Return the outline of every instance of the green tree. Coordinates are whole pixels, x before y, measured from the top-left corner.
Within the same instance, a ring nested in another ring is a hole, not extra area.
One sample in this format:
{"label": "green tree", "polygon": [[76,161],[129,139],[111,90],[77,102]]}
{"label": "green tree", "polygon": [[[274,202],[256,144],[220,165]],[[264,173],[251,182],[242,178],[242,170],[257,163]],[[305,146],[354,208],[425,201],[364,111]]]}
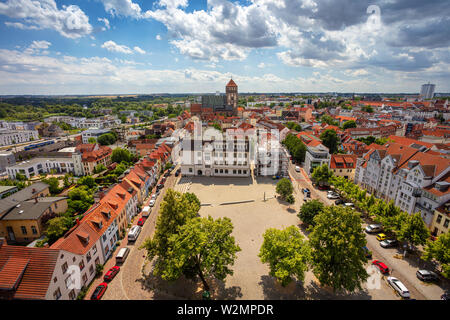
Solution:
{"label": "green tree", "polygon": [[94,173],[97,174],[102,172],[108,169],[102,164],[97,165],[94,169]]}
{"label": "green tree", "polygon": [[24,174],[18,173],[16,173],[16,180],[21,181],[26,181],[27,179],[27,178]]}
{"label": "green tree", "polygon": [[154,270],[154,275],[162,275],[167,265],[168,261],[169,239],[171,235],[178,234],[180,228],[189,220],[196,217],[200,209],[199,205],[196,201],[191,202],[192,196],[179,193],[169,188],[160,206],[160,213],[157,220],[155,234],[153,238],[146,239],[142,247],[147,250],[148,259],[151,260],[156,256],[158,257]]}
{"label": "green tree", "polygon": [[300,209],[298,216],[303,222],[309,225],[313,225],[314,227],[314,217],[321,213],[322,212],[324,208],[324,204],[318,200],[315,199],[304,203]]}
{"label": "green tree", "polygon": [[77,213],[81,214],[87,211],[94,202],[92,194],[88,188],[84,186],[75,188],[68,193],[68,206],[69,210],[73,213]]}
{"label": "green tree", "polygon": [[43,182],[49,185],[49,190],[52,195],[55,195],[60,193],[61,192],[61,188],[59,186],[59,181],[57,178],[53,177],[52,178],[46,179],[42,179],[42,183]]}
{"label": "green tree", "polygon": [[88,143],[91,144],[96,144],[97,142],[97,140],[93,137],[91,137],[88,139]]}
{"label": "green tree", "polygon": [[292,195],[293,191],[293,186],[290,180],[286,178],[283,178],[277,183],[276,188],[276,192],[280,195],[283,200],[286,200],[289,195]]}
{"label": "green tree", "polygon": [[80,178],[77,183],[80,186],[85,186],[89,188],[90,189],[95,188],[97,185],[94,178],[91,176],[85,176],[81,178]]}
{"label": "green tree", "polygon": [[435,241],[428,240],[421,258],[426,261],[436,260],[441,265],[441,271],[442,275],[448,279],[450,279],[450,233],[444,233],[440,235]]}
{"label": "green tree", "polygon": [[344,123],[342,127],[344,130],[350,128],[356,128],[357,126],[356,122],[354,120],[350,120],[345,122]]}
{"label": "green tree", "polygon": [[310,241],[313,272],[322,285],[327,285],[332,287],[334,291],[341,290],[355,291],[357,289],[362,289],[361,284],[367,280],[368,276],[364,266],[367,261],[362,247],[366,246],[366,239],[362,229],[362,221],[358,213],[353,210],[339,206],[330,206],[326,208],[314,218],[315,225],[309,236]]}
{"label": "green tree", "polygon": [[111,145],[115,143],[117,140],[115,136],[111,133],[107,133],[98,137],[97,141],[100,145],[105,146]]}
{"label": "green tree", "polygon": [[336,131],[329,129],[325,130],[320,136],[321,141],[322,140],[323,145],[327,147],[329,150],[330,154],[333,153],[337,152],[338,145],[339,143],[339,139],[337,135]]}
{"label": "green tree", "polygon": [[60,217],[56,217],[52,219],[50,219],[47,223],[47,228],[45,232],[47,239],[48,237],[49,244],[52,244],[62,236],[64,235],[66,231],[68,231],[71,226],[72,222],[69,218],[62,216]]}
{"label": "green tree", "polygon": [[329,115],[326,114],[321,117],[321,122],[324,123],[328,124],[329,125],[339,126],[339,125],[338,121],[335,120]]}
{"label": "green tree", "polygon": [[111,160],[113,162],[119,163],[123,162],[127,162],[128,163],[132,162],[133,158],[132,154],[127,150],[126,149],[118,148],[117,148],[112,151]]}
{"label": "green tree", "polygon": [[290,283],[293,276],[299,281],[304,281],[305,273],[308,269],[308,263],[310,259],[310,251],[308,242],[304,240],[303,236],[295,226],[291,226],[283,230],[271,229],[266,230],[263,236],[264,240],[258,256],[260,257],[262,263],[268,263],[270,267],[270,271],[269,274],[274,277],[284,286]]}
{"label": "green tree", "polygon": [[180,227],[179,232],[170,236],[168,244],[169,249],[164,270],[162,272],[162,278],[166,280],[176,280],[188,269],[192,270],[201,280],[206,291],[210,290],[209,285],[206,279],[212,276],[219,280],[224,281],[227,276],[234,274],[231,268],[236,258],[236,253],[241,251],[240,247],[235,243],[235,239],[231,234],[233,230],[233,226],[229,218],[222,218],[215,220],[210,216],[207,218],[194,218],[187,221],[184,225]]}
{"label": "green tree", "polygon": [[407,242],[409,246],[425,245],[430,236],[430,233],[426,225],[421,216],[420,212],[410,215],[408,215],[401,225],[401,229],[399,230],[398,235],[399,240]]}
{"label": "green tree", "polygon": [[295,160],[299,163],[305,162],[304,161],[306,153],[306,147],[302,141],[296,136],[292,134],[288,134],[284,141],[283,140],[282,144],[285,145],[288,150],[293,158]]}
{"label": "green tree", "polygon": [[327,164],[325,163],[315,168],[311,176],[315,183],[319,185],[328,185],[330,182],[330,180],[333,176],[333,172],[329,169]]}

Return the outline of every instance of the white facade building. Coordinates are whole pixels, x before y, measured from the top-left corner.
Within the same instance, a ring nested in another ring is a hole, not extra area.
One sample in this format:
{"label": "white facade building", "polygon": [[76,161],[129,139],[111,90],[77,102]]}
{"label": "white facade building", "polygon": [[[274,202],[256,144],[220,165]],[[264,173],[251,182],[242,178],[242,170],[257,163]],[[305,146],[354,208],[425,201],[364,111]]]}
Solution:
{"label": "white facade building", "polygon": [[6,172],[11,179],[15,179],[18,173],[24,175],[29,179],[33,176],[38,175],[44,173],[50,173],[53,171],[56,173],[75,173],[74,163],[72,158],[64,158],[36,158],[26,161],[17,164],[6,168]]}
{"label": "white facade building", "polygon": [[35,130],[29,130],[17,131],[6,129],[0,129],[0,146],[12,145],[17,144],[24,143],[32,141],[39,140],[39,136],[37,131]]}

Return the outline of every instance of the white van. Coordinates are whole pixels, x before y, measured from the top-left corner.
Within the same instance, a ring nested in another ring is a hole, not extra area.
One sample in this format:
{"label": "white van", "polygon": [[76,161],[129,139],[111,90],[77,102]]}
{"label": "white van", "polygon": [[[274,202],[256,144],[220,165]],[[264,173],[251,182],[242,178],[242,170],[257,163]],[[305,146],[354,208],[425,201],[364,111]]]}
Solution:
{"label": "white van", "polygon": [[141,227],[136,225],[132,227],[128,234],[128,241],[136,241],[141,231]]}
{"label": "white van", "polygon": [[127,247],[123,247],[125,248],[121,248],[116,256],[116,263],[123,263],[126,259],[130,251],[131,250]]}
{"label": "white van", "polygon": [[151,212],[151,208],[149,206],[145,206],[142,211],[142,217],[144,218],[148,218]]}

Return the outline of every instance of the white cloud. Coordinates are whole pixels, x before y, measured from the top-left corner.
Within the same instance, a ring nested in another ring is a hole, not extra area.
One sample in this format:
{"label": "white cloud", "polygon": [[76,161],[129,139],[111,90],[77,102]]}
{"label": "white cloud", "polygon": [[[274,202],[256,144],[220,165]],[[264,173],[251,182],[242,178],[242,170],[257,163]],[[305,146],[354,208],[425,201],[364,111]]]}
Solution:
{"label": "white cloud", "polygon": [[133,50],[140,54],[146,54],[146,51],[137,46],[136,46],[132,49],[135,49]]}
{"label": "white cloud", "polygon": [[102,26],[102,30],[105,31],[110,29],[110,23],[108,19],[106,18],[98,18],[99,23],[100,22],[102,22],[106,25],[103,27]]}
{"label": "white cloud", "polygon": [[101,47],[111,52],[115,52],[127,54],[132,54],[133,52],[133,50],[128,47],[124,45],[120,45],[115,43],[115,42],[111,40],[106,42],[101,46]]}
{"label": "white cloud", "polygon": [[23,23],[19,22],[13,23],[8,23],[7,26],[23,29],[53,29],[65,37],[74,39],[82,37],[91,33],[93,29],[89,22],[88,16],[76,5],[63,6],[61,10],[58,9],[55,0],[49,0],[35,1],[29,0],[9,0],[0,3],[0,14],[5,15],[11,18],[19,19],[23,19]]}
{"label": "white cloud", "polygon": [[119,16],[130,17],[138,19],[142,17],[141,14],[141,9],[139,4],[133,3],[132,0],[99,0],[104,4],[105,10],[113,16]]}
{"label": "white cloud", "polygon": [[158,35],[160,34],[156,35],[156,40],[161,40],[162,39],[160,35]]}
{"label": "white cloud", "polygon": [[258,68],[265,68],[266,66],[267,65],[263,62],[262,62],[258,64]]}

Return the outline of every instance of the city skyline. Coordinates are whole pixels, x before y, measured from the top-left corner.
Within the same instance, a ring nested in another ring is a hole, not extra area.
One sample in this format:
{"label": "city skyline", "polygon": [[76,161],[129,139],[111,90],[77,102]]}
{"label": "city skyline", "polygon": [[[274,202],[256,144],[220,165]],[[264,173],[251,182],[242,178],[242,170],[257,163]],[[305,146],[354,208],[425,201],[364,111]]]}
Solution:
{"label": "city skyline", "polygon": [[177,0],[144,1],[132,0],[102,0],[78,2],[71,0],[49,0],[34,2],[27,0],[8,0],[0,2],[0,30],[5,36],[0,39],[0,95],[84,95],[107,94],[196,93],[215,92],[231,77],[240,83],[242,93],[259,92],[320,92],[419,93],[421,85],[430,82],[436,85],[436,92],[450,92],[449,77],[450,64],[449,37],[448,33],[450,6],[449,1],[361,1],[337,6],[331,1],[285,1],[263,0],[229,2],[224,0],[197,1]]}

